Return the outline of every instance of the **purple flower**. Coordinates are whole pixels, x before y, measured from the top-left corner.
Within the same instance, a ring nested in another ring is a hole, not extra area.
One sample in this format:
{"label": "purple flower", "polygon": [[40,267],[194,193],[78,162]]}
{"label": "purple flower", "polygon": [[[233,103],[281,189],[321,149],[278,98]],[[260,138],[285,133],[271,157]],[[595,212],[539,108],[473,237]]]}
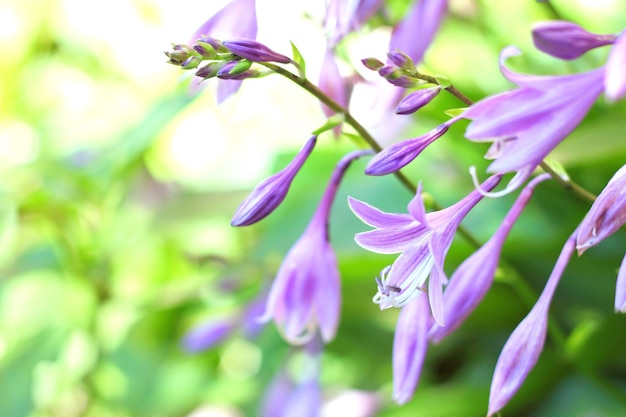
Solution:
{"label": "purple flower", "polygon": [[[344,108],[348,108],[352,87],[351,83],[340,74],[333,52],[330,50],[326,50],[319,79],[319,88],[328,96]],[[332,116],[335,112],[322,103],[322,110],[327,117]],[[339,135],[341,131],[341,126],[337,126],[334,130],[335,136]]]}
{"label": "purple flower", "polygon": [[612,234],[626,223],[626,165],[623,165],[614,175],[595,201],[583,220],[580,225],[576,240],[577,248],[579,255],[583,253],[587,248],[594,246]]}
{"label": "purple flower", "polygon": [[492,382],[490,393],[488,416],[493,415],[502,409],[514,395],[521,386],[529,373],[535,365],[543,348],[546,335],[549,308],[552,297],[563,272],[575,248],[575,240],[573,234],[565,244],[549,279],[540,297],[530,312],[516,328],[507,341],[498,359]]}
{"label": "purple flower", "polygon": [[[443,271],[444,259],[460,223],[467,214],[484,196],[476,189],[459,202],[445,209],[426,214],[422,199],[420,183],[415,196],[408,205],[408,214],[386,213],[358,200],[349,197],[349,204],[353,212],[365,223],[376,229],[358,234],[354,238],[361,247],[373,252],[386,254],[401,253],[391,266],[382,271],[378,284],[378,291],[373,300],[382,309],[393,307],[401,307],[427,288],[423,287],[428,279],[428,295],[433,317],[440,325],[444,325],[442,298],[442,287],[447,280]],[[496,174],[482,184],[483,189],[490,191],[499,183],[501,176]]]}
{"label": "purple flower", "polygon": [[626,93],[626,71],[623,70],[626,68],[626,32],[622,32],[617,39],[610,52],[606,65],[606,74],[604,82],[605,94],[609,101],[615,101],[623,97]]}
{"label": "purple flower", "polygon": [[372,151],[367,150],[353,152],[345,156],[340,160],[318,207],[308,227],[286,256],[278,272],[269,294],[266,310],[261,320],[273,318],[286,340],[297,345],[309,341],[315,334],[318,327],[324,342],[332,340],[335,334],[339,319],[340,307],[340,282],[336,258],[329,241],[328,228],[329,213],[340,182],[349,164],[355,159]]}
{"label": "purple flower", "polygon": [[486,156],[496,160],[488,167],[488,172],[495,173],[517,172],[517,176],[506,189],[510,191],[527,179],[546,156],[580,123],[603,89],[604,69],[600,68],[586,73],[564,76],[537,76],[514,73],[504,66],[504,62],[508,57],[518,54],[518,49],[509,46],[501,52],[501,70],[507,79],[517,84],[519,88],[489,97],[471,106],[462,116],[472,120],[466,131],[466,137],[476,142],[487,141],[494,143]]}
{"label": "purple flower", "polygon": [[430,320],[430,314],[427,295],[421,291],[417,296],[407,303],[401,310],[399,315],[395,333],[393,351],[393,400],[400,404],[404,404],[412,397],[418,382],[428,345],[428,328]]}
{"label": "purple flower", "polygon": [[446,319],[446,325],[442,327],[435,323],[431,328],[429,334],[429,339],[434,343],[438,343],[444,338],[458,328],[481,301],[491,286],[498,263],[502,247],[510,231],[530,199],[536,185],[541,182],[550,178],[548,174],[543,174],[530,182],[521,193],[495,233],[484,245],[461,264],[453,274],[443,294],[444,315]]}
{"label": "purple flower", "polygon": [[382,0],[330,0],[326,10],[326,15],[324,21],[324,26],[327,34],[329,47],[333,48],[350,32],[357,29],[373,15],[382,3]]}
{"label": "purple flower", "polygon": [[536,48],[545,53],[558,58],[566,60],[572,60],[577,58],[589,50],[599,47],[611,44],[615,41],[615,35],[601,35],[590,33],[578,25],[567,21],[548,21],[535,24],[532,30],[533,41]]}
{"label": "purple flower", "polygon": [[291,62],[290,58],[272,50],[263,44],[251,39],[240,38],[238,39],[234,39],[223,41],[222,43],[229,51],[238,56],[253,62],[276,62],[285,64]]}
{"label": "purple flower", "polygon": [[392,145],[382,150],[373,157],[369,162],[364,173],[368,175],[380,176],[389,174],[397,171],[404,167],[414,160],[425,148],[447,132],[448,127],[460,119],[454,118],[438,126],[426,134],[419,137],[402,141]]}
{"label": "purple flower", "polygon": [[391,51],[400,50],[404,52],[416,63],[421,62],[426,50],[432,42],[437,31],[447,11],[448,0],[417,0],[412,7],[404,19],[394,28],[390,42],[389,49]]}
{"label": "purple flower", "polygon": [[226,319],[214,319],[206,322],[197,327],[194,328],[184,336],[182,343],[186,351],[193,352],[197,352],[208,349],[223,341],[227,337],[231,334],[235,327],[235,323],[232,319],[228,318]]}
{"label": "purple flower", "polygon": [[626,313],[626,255],[622,262],[619,270],[616,284],[615,307],[616,312]]}
{"label": "purple flower", "polygon": [[430,102],[438,95],[442,88],[438,85],[433,87],[421,89],[413,92],[404,97],[398,105],[396,109],[396,114],[406,115],[414,113]]}
{"label": "purple flower", "polygon": [[[214,36],[222,39],[232,37],[239,37],[249,39],[256,39],[258,30],[255,0],[233,0],[210,18],[199,28],[195,31],[190,40],[190,44],[193,44],[204,36]],[[219,104],[239,89],[241,81],[232,81],[227,83],[221,82],[218,85],[217,100]]]}
{"label": "purple flower", "polygon": [[293,180],[313,150],[317,137],[313,136],[308,140],[304,146],[291,162],[281,171],[269,177],[259,184],[241,204],[237,210],[231,222],[231,226],[245,226],[253,224],[261,220],[270,214],[282,203],[290,187]]}

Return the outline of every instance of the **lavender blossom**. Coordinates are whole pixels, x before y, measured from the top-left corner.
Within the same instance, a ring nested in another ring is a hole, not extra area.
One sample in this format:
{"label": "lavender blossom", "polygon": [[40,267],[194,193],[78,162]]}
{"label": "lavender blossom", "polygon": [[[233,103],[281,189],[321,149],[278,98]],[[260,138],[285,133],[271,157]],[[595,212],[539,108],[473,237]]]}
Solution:
{"label": "lavender blossom", "polygon": [[458,118],[453,118],[437,127],[426,134],[419,137],[402,141],[392,145],[382,150],[373,157],[369,162],[366,168],[365,173],[369,175],[377,176],[386,175],[397,171],[409,164],[429,145],[446,133],[451,125],[460,119]]}
{"label": "lavender blossom", "polygon": [[427,295],[421,291],[417,296],[410,301],[401,309],[395,331],[393,351],[393,399],[399,404],[403,404],[410,400],[416,388],[428,347],[428,337],[427,337],[430,315]]}
{"label": "lavender blossom", "polygon": [[484,245],[461,264],[453,274],[443,294],[444,315],[446,319],[446,325],[442,327],[436,324],[431,327],[428,338],[434,343],[438,343],[459,327],[478,305],[491,287],[503,245],[512,228],[530,199],[536,185],[551,177],[547,174],[543,174],[530,182],[521,193],[493,236]]}
{"label": "lavender blossom", "polygon": [[572,60],[577,58],[592,49],[611,44],[615,41],[615,35],[602,35],[590,33],[578,25],[567,21],[548,21],[535,24],[532,30],[533,41],[536,48],[545,53],[558,58],[566,60]]}
{"label": "lavender blossom", "polygon": [[313,150],[316,143],[317,137],[313,135],[289,164],[281,171],[269,177],[259,184],[241,204],[237,210],[231,222],[231,226],[245,226],[253,224],[261,220],[273,212],[283,201],[295,177]]}
{"label": "lavender blossom", "polygon": [[626,93],[626,71],[623,70],[626,66],[626,31],[620,34],[610,52],[606,65],[606,73],[604,83],[606,98],[612,102],[622,98]]}
{"label": "lavender blossom", "polygon": [[[352,90],[352,84],[340,74],[333,52],[327,49],[322,64],[322,68],[320,73],[318,86],[326,95],[344,108],[348,108],[350,98]],[[335,112],[327,106],[322,103],[321,106],[324,113],[327,117],[331,117]],[[336,138],[341,132],[341,124],[333,129]]]}
{"label": "lavender blossom", "polygon": [[333,48],[350,32],[357,29],[373,15],[382,4],[382,0],[330,0],[327,7],[324,21],[324,25],[328,40],[328,47]]}
{"label": "lavender blossom", "polygon": [[404,97],[398,105],[396,109],[396,114],[405,115],[414,113],[432,101],[441,91],[441,88],[438,84],[437,86],[421,89],[413,92]]}
{"label": "lavender blossom", "polygon": [[186,351],[193,352],[197,352],[208,349],[221,342],[231,334],[235,327],[234,321],[230,318],[224,319],[215,319],[207,321],[201,325],[194,328],[184,336],[182,343]]}
{"label": "lavender blossom", "polygon": [[[391,266],[384,269],[378,281],[378,291],[373,300],[381,309],[403,306],[425,289],[424,285],[429,277],[428,290],[429,300],[433,317],[440,325],[444,325],[442,298],[442,287],[447,280],[443,271],[443,263],[457,228],[464,217],[484,196],[476,189],[459,202],[445,209],[426,214],[421,195],[421,183],[415,196],[408,205],[408,214],[386,213],[358,200],[349,197],[349,205],[357,217],[376,229],[366,232],[358,233],[355,237],[356,242],[362,247],[370,251],[383,254],[402,253]],[[499,183],[501,176],[497,175],[486,180],[482,185],[483,189],[490,191]]]}
{"label": "lavender blossom", "polygon": [[529,373],[535,365],[543,348],[546,336],[549,308],[553,294],[565,268],[575,248],[574,233],[565,244],[549,279],[540,297],[530,312],[516,328],[507,341],[498,359],[492,382],[490,393],[488,416],[496,414],[503,408],[519,389]]}
{"label": "lavender blossom", "polygon": [[[256,0],[233,0],[210,18],[199,28],[194,33],[190,39],[190,45],[207,36],[217,36],[221,39],[232,37],[237,37],[249,39],[256,39],[258,29],[256,11]],[[238,90],[242,81],[232,81],[227,83],[222,82],[218,84],[217,101],[221,103]]]}
{"label": "lavender blossom", "polygon": [[620,266],[618,274],[616,285],[615,306],[615,311],[617,312],[626,313],[626,254]]}
{"label": "lavender blossom", "polygon": [[564,76],[535,76],[515,73],[504,66],[504,61],[509,57],[520,53],[516,48],[509,47],[502,50],[500,66],[502,72],[507,79],[518,84],[519,88],[489,97],[471,106],[462,116],[472,120],[466,131],[466,137],[477,142],[487,141],[494,142],[487,156],[495,161],[488,167],[488,172],[495,173],[517,172],[517,176],[511,182],[505,191],[511,191],[525,181],[546,156],[580,123],[603,89],[604,69],[600,68],[586,73]]}
{"label": "lavender blossom", "polygon": [[290,58],[272,50],[263,44],[254,40],[242,38],[234,39],[223,41],[222,43],[229,51],[238,56],[253,62],[276,62],[285,64],[291,62]]}
{"label": "lavender blossom", "polygon": [[343,175],[351,162],[359,157],[372,152],[368,150],[353,152],[343,157],[336,167],[328,186],[310,223],[304,233],[291,249],[283,261],[270,291],[266,309],[262,319],[266,321],[273,318],[285,339],[291,343],[300,344],[309,341],[315,334],[318,327],[324,342],[332,340],[335,334],[339,319],[340,307],[340,284],[336,258],[329,241],[328,224],[330,210]]}
{"label": "lavender blossom", "polygon": [[583,220],[580,225],[578,234],[576,239],[577,249],[580,256],[587,248],[594,246],[615,232],[626,223],[626,165],[623,165],[614,175],[595,201]]}

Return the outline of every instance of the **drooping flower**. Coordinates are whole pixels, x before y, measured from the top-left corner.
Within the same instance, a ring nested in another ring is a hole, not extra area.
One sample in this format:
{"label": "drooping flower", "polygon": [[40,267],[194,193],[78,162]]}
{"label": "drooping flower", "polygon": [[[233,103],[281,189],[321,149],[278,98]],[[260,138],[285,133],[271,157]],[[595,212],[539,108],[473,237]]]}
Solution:
{"label": "drooping flower", "polygon": [[626,223],[626,164],[617,171],[597,198],[579,226],[579,231],[576,240],[577,249],[580,256],[588,248],[594,246],[615,232]]}
{"label": "drooping flower", "polygon": [[569,60],[575,59],[592,49],[603,46],[612,44],[615,40],[615,35],[602,35],[591,33],[574,23],[566,21],[557,20],[537,23],[533,26],[532,33],[533,41],[536,48],[545,53],[560,59]]}
{"label": "drooping flower", "polygon": [[[362,247],[373,252],[386,254],[401,253],[391,266],[384,269],[378,281],[378,291],[373,300],[383,309],[391,307],[401,307],[426,289],[424,285],[428,279],[428,295],[433,317],[440,325],[444,325],[442,298],[442,287],[447,280],[443,268],[445,257],[460,223],[467,214],[484,196],[476,189],[459,202],[447,208],[426,214],[421,194],[421,183],[415,196],[408,205],[408,214],[385,213],[365,203],[349,197],[349,206],[358,218],[376,229],[356,234],[355,240]],[[484,190],[490,191],[499,183],[501,176],[496,174],[481,184]]]}
{"label": "drooping flower", "polygon": [[318,328],[324,343],[333,339],[339,321],[340,305],[340,290],[339,273],[335,255],[329,241],[328,224],[330,210],[343,175],[353,160],[372,151],[365,150],[352,152],[341,159],[334,171],[328,186],[312,219],[304,233],[290,250],[279,269],[269,294],[266,310],[261,320],[273,318],[286,340],[295,344],[307,342],[314,336]]}
{"label": "drooping flower", "polygon": [[431,317],[426,294],[422,292],[401,308],[395,332],[393,350],[393,399],[399,404],[403,404],[410,400],[416,388],[428,347],[428,329]]}
{"label": "drooping flower", "polygon": [[536,185],[551,177],[547,174],[542,174],[530,182],[521,193],[501,223],[498,229],[488,241],[461,264],[453,274],[443,294],[444,315],[446,319],[446,326],[435,324],[430,328],[429,339],[436,344],[459,327],[485,296],[492,284],[502,248],[505,241],[512,228],[530,199]]}
{"label": "drooping flower", "polygon": [[[205,36],[210,36],[217,37],[221,39],[237,37],[256,40],[258,29],[256,11],[256,0],[232,0],[196,30],[190,39],[190,44],[194,44]],[[238,90],[242,82],[232,80],[226,83],[222,82],[218,84],[217,100],[219,104]]]}
{"label": "drooping flower", "polygon": [[508,339],[500,355],[496,365],[490,391],[488,417],[496,414],[503,408],[519,389],[536,363],[544,346],[547,328],[549,307],[555,290],[566,266],[575,248],[575,233],[566,242],[542,293],[530,312],[520,323]]}
{"label": "drooping flower", "polygon": [[605,92],[606,98],[610,101],[615,101],[626,95],[626,71],[623,70],[626,66],[626,31],[623,31],[618,37],[609,54],[606,65],[606,74],[604,82]]}
{"label": "drooping flower", "polygon": [[404,167],[414,160],[426,147],[445,134],[451,125],[460,119],[458,118],[453,118],[437,127],[424,135],[396,143],[382,150],[373,157],[369,162],[365,171],[366,174],[375,176],[386,175],[397,171]]}
{"label": "drooping flower", "polygon": [[511,191],[524,182],[542,161],[580,122],[603,90],[604,67],[586,73],[563,76],[537,76],[514,73],[503,64],[507,58],[520,53],[515,47],[508,47],[502,51],[500,61],[501,71],[508,80],[517,84],[518,88],[483,99],[469,108],[462,116],[472,120],[466,131],[466,138],[479,142],[485,141],[494,142],[487,155],[491,159],[495,159],[488,168],[489,173],[500,173],[517,172],[516,176],[507,187],[507,191]]}
{"label": "drooping flower", "polygon": [[317,137],[313,135],[289,164],[281,171],[267,178],[257,186],[241,204],[232,219],[231,225],[236,226],[245,226],[253,224],[261,220],[273,212],[283,201],[290,187],[293,180],[313,150],[316,143]]}

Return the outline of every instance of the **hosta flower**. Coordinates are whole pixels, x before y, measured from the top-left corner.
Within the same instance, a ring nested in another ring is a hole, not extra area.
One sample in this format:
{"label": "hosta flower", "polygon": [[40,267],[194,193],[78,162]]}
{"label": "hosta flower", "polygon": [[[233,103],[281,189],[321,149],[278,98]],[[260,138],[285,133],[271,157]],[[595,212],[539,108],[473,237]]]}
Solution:
{"label": "hosta flower", "polygon": [[516,48],[508,47],[501,52],[501,71],[507,79],[517,84],[519,88],[484,99],[470,107],[462,116],[472,120],[466,131],[466,138],[478,142],[486,141],[494,143],[488,153],[488,157],[495,160],[488,168],[488,172],[495,173],[517,172],[517,176],[508,186],[509,191],[515,188],[525,181],[542,161],[580,122],[603,90],[604,67],[581,74],[562,76],[535,76],[515,73],[504,66],[504,61],[509,57],[519,53]]}
{"label": "hosta flower", "polygon": [[530,199],[536,185],[541,182],[550,178],[548,174],[544,174],[532,180],[523,190],[493,236],[484,245],[461,264],[453,274],[443,294],[444,315],[446,319],[446,326],[441,326],[434,324],[430,330],[429,337],[432,342],[437,343],[458,328],[485,296],[493,281],[503,245],[512,228]]}
{"label": "hosta flower", "polygon": [[610,52],[606,65],[606,74],[604,82],[605,92],[606,96],[609,101],[615,101],[626,95],[626,71],[623,70],[626,66],[626,31],[624,31],[618,37]]}
{"label": "hosta flower", "polygon": [[309,139],[301,150],[287,166],[279,172],[267,178],[257,186],[241,204],[232,219],[231,225],[236,226],[245,226],[253,224],[261,220],[273,212],[283,201],[290,187],[293,180],[313,150],[317,137],[314,136]]}
{"label": "hosta flower", "polygon": [[[418,295],[420,291],[426,291],[425,283],[428,279],[428,295],[433,317],[440,325],[444,324],[442,300],[442,287],[447,280],[443,268],[445,257],[460,223],[467,214],[484,196],[476,189],[459,202],[445,209],[426,214],[422,199],[420,183],[415,196],[408,205],[408,214],[385,213],[359,200],[349,197],[349,204],[353,212],[365,223],[376,229],[357,234],[354,239],[362,247],[373,252],[386,254],[401,253],[392,265],[383,271],[378,282],[378,291],[374,298],[374,302],[378,303],[382,309],[403,306]],[[482,185],[483,190],[490,191],[499,183],[502,176],[496,175],[486,180]]]}
{"label": "hosta flower", "polygon": [[575,248],[575,240],[573,234],[565,244],[563,249],[540,297],[530,312],[516,328],[507,341],[498,359],[491,386],[488,416],[496,414],[503,408],[519,389],[536,363],[544,346],[547,328],[549,307],[556,287],[567,264]]}
{"label": "hosta flower", "polygon": [[290,58],[272,50],[270,48],[263,44],[254,40],[241,38],[222,41],[222,43],[229,51],[238,56],[253,62],[276,62],[285,64],[291,62]]}
{"label": "hosta flower", "polygon": [[532,36],[535,47],[543,52],[555,57],[566,60],[571,60],[577,58],[589,50],[599,47],[611,44],[615,41],[615,35],[602,35],[590,33],[578,25],[574,23],[566,21],[547,21],[535,24],[532,30]]}
{"label": "hosta flower", "polygon": [[382,0],[330,0],[326,9],[326,15],[324,21],[324,25],[329,47],[333,48],[350,32],[357,29],[373,15],[382,4]]}
{"label": "hosta flower", "polygon": [[184,348],[190,352],[197,352],[208,349],[223,341],[225,339],[232,333],[236,326],[235,320],[231,318],[221,318],[207,321],[200,325],[194,328],[185,335],[182,342]]}
{"label": "hosta flower", "polygon": [[366,150],[350,153],[340,160],[318,207],[308,227],[283,260],[270,291],[265,312],[261,320],[273,318],[286,340],[296,345],[309,341],[315,334],[319,327],[322,339],[326,342],[333,340],[339,320],[340,306],[340,283],[336,257],[329,240],[328,225],[330,210],[340,182],[349,164],[355,159],[372,151]]}

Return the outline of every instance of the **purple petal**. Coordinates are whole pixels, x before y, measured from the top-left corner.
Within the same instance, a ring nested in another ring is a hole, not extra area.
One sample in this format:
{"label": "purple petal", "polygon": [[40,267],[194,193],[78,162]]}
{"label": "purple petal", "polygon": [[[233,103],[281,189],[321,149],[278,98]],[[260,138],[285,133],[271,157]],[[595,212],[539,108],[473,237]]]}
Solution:
{"label": "purple petal", "polygon": [[626,313],[626,254],[619,269],[616,285],[615,306],[615,312]]}
{"label": "purple petal", "polygon": [[221,342],[230,335],[234,328],[234,325],[232,319],[221,319],[217,320],[211,320],[204,323],[199,326],[194,328],[184,336],[182,343],[185,349],[190,352],[197,352],[209,349]]}
{"label": "purple petal", "polygon": [[363,248],[376,253],[385,254],[390,254],[399,253],[419,244],[429,237],[430,230],[425,226],[417,224],[401,228],[387,229],[377,229],[366,232],[362,232],[355,235],[355,241]]}
{"label": "purple petal", "polygon": [[239,37],[251,39],[256,39],[258,27],[257,24],[255,0],[233,0],[214,15],[195,31],[190,40],[191,45],[204,36],[211,36],[223,39],[229,37]]}
{"label": "purple petal", "polygon": [[348,196],[348,203],[351,209],[356,216],[367,225],[378,228],[402,228],[411,224],[415,220],[406,214],[386,213],[366,203]]}
{"label": "purple petal", "polygon": [[623,32],[618,38],[611,50],[606,65],[606,74],[604,84],[606,97],[610,101],[615,101],[623,97],[626,93],[626,71],[623,69],[626,68],[626,32]]}

